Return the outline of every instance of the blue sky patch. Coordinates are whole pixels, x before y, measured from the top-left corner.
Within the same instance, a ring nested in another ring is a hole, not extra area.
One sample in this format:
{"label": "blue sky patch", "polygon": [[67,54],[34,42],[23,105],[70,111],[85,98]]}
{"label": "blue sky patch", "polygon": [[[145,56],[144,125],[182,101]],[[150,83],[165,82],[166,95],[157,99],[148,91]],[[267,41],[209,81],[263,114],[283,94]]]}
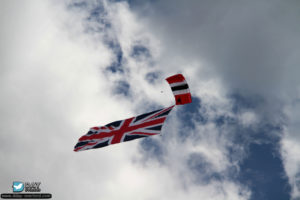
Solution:
{"label": "blue sky patch", "polygon": [[143,45],[137,45],[133,46],[131,53],[131,56],[138,59],[145,58],[151,58],[151,54],[148,48]]}
{"label": "blue sky patch", "polygon": [[206,184],[210,183],[210,181],[216,180],[221,181],[223,178],[223,176],[219,173],[214,172],[211,165],[201,153],[193,153],[189,155],[188,154],[187,164],[188,168],[192,171],[195,176],[195,180],[194,181],[198,184]]}
{"label": "blue sky patch", "polygon": [[178,106],[177,117],[182,121],[182,125],[183,127],[187,127],[193,129],[195,128],[195,122],[199,124],[203,124],[207,123],[207,118],[205,115],[205,108],[202,108],[201,101],[201,99],[196,97],[192,96],[192,102],[191,104],[187,104],[183,106]]}
{"label": "blue sky patch", "polygon": [[79,2],[73,2],[68,4],[67,7],[69,9],[87,9],[88,5],[87,6],[87,2],[81,1],[77,1]]}
{"label": "blue sky patch", "polygon": [[114,41],[110,41],[112,40],[106,42],[107,46],[112,50],[115,56],[115,60],[105,69],[108,71],[114,73],[123,73],[124,71],[122,64],[123,64],[123,52],[119,43]]}
{"label": "blue sky patch", "polygon": [[128,82],[124,81],[118,81],[116,84],[114,91],[114,93],[119,94],[126,96],[129,96],[130,94],[130,86]]}
{"label": "blue sky patch", "polygon": [[291,199],[289,194],[291,190],[284,172],[282,162],[276,151],[276,143],[266,143],[264,144],[251,144],[249,148],[249,155],[243,162],[240,166],[240,174],[238,178],[241,183],[247,185],[251,189],[252,193],[251,200],[282,199]]}
{"label": "blue sky patch", "polygon": [[[283,166],[281,158],[278,151],[279,145],[280,135],[282,131],[282,128],[280,124],[275,124],[268,121],[270,119],[264,119],[264,121],[257,122],[254,127],[245,127],[238,123],[232,125],[232,129],[235,133],[234,142],[237,145],[230,150],[232,156],[239,157],[235,155],[240,153],[238,152],[239,146],[243,148],[248,156],[240,163],[240,173],[236,176],[238,181],[250,188],[252,192],[251,200],[280,199],[290,199],[290,194],[291,189],[288,183]],[[245,97],[239,94],[235,94],[231,96],[234,103],[232,112],[239,113],[245,110],[250,110],[255,111],[260,105],[264,103],[264,100],[258,96],[249,96]],[[224,121],[224,119],[220,119],[219,122]]]}
{"label": "blue sky patch", "polygon": [[[156,140],[151,137],[147,137],[143,139],[142,140],[140,143],[140,147],[143,152],[143,157],[145,162],[146,161],[152,159],[154,159],[162,163],[164,162],[164,152],[162,147],[160,143]],[[161,137],[160,135],[158,136],[152,136],[155,137]]]}
{"label": "blue sky patch", "polygon": [[233,100],[233,106],[232,111],[235,113],[237,113],[242,110],[250,109],[254,109],[258,107],[258,106],[263,104],[264,102],[263,98],[259,96],[252,95],[248,95],[246,96],[239,93],[234,93],[230,95],[229,98]]}
{"label": "blue sky patch", "polygon": [[145,77],[145,79],[150,83],[154,83],[157,79],[158,81],[158,79],[160,76],[158,72],[149,72],[151,73],[147,73]]}

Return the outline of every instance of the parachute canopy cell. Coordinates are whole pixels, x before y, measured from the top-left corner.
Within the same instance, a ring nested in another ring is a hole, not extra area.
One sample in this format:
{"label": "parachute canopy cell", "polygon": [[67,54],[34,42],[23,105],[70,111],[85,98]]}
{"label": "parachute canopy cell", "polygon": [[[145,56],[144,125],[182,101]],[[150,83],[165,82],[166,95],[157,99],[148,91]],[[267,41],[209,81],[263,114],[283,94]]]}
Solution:
{"label": "parachute canopy cell", "polygon": [[180,105],[187,104],[192,102],[192,100],[190,92],[189,87],[183,75],[181,74],[177,74],[166,78],[166,80],[169,84],[175,97],[176,105]]}

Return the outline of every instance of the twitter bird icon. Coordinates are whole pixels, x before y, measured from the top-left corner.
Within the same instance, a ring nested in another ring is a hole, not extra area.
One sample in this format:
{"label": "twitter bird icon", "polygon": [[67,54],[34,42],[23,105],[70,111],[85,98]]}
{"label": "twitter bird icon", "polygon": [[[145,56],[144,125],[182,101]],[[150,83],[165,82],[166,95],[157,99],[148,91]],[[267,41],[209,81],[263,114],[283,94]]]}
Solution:
{"label": "twitter bird icon", "polygon": [[13,186],[13,192],[22,192],[24,189],[24,183],[22,182],[14,181],[13,184],[12,188]]}

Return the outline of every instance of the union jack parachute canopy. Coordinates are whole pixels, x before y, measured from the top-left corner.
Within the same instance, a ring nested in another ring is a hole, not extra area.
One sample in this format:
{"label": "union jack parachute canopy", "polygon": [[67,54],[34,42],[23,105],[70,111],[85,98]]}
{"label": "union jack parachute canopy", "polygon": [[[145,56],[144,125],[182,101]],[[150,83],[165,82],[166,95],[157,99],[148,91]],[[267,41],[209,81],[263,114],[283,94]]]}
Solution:
{"label": "union jack parachute canopy", "polygon": [[160,134],[163,124],[167,116],[175,105],[162,109],[143,114],[138,116],[123,120],[113,122],[108,124],[104,126],[91,127],[87,134],[80,137],[77,144],[75,145],[74,150],[75,152],[84,150],[93,149],[104,147],[110,145],[128,141],[144,137]]}

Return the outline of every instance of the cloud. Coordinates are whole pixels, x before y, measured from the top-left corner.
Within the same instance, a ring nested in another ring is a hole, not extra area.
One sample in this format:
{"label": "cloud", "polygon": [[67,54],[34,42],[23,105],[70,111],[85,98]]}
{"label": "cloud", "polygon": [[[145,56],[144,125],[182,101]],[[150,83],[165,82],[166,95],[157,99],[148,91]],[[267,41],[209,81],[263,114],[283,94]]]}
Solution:
{"label": "cloud", "polygon": [[295,197],[299,197],[300,195],[300,185],[299,187],[300,179],[299,173],[300,171],[300,160],[298,155],[299,153],[300,144],[299,131],[299,101],[295,101],[285,107],[285,112],[289,119],[290,119],[284,129],[284,133],[283,137],[281,141],[281,152],[285,165],[284,164],[285,170],[289,178],[289,182],[292,187],[293,196]]}
{"label": "cloud", "polygon": [[[213,2],[204,0],[183,2],[179,1],[162,1],[142,4],[132,7],[150,28],[153,34],[160,38],[161,44],[166,50],[162,52],[161,63],[166,63],[165,69],[174,69],[174,65],[187,74],[191,80],[192,92],[204,102],[213,102],[212,105],[226,105],[226,101],[231,101],[233,106],[241,105],[233,115],[239,115],[239,121],[245,126],[241,130],[248,134],[253,133],[248,142],[255,138],[263,138],[264,142],[273,141],[280,137],[280,143],[275,143],[281,154],[285,170],[293,190],[292,198],[299,199],[298,175],[300,171],[298,159],[295,157],[299,144],[297,116],[299,115],[298,108],[299,90],[299,80],[296,76],[299,72],[299,61],[295,58],[299,51],[299,36],[300,30],[298,25],[299,13],[296,8],[300,3],[296,1],[283,2],[278,0],[270,4],[266,1],[245,1]],[[227,118],[222,117],[217,121],[220,122]],[[259,129],[263,134],[259,135]],[[192,81],[197,79],[197,83]]]}
{"label": "cloud", "polygon": [[[179,147],[180,143],[168,146],[167,151],[173,154],[164,166],[151,159],[143,163],[145,155],[137,150],[140,148],[138,141],[117,145],[95,152],[74,153],[72,149],[77,139],[90,127],[100,123],[103,124],[147,111],[152,108],[169,104],[174,101],[168,84],[163,82],[164,72],[155,62],[159,56],[159,43],[149,32],[145,31],[126,3],[116,3],[102,2],[58,5],[48,2],[27,2],[23,6],[13,1],[9,3],[5,2],[5,16],[7,20],[2,23],[4,31],[1,36],[6,41],[1,50],[1,66],[5,66],[1,79],[1,114],[2,123],[1,130],[1,164],[2,179],[0,184],[3,190],[10,191],[10,185],[13,180],[28,181],[42,181],[42,191],[49,192],[57,199],[73,198],[78,199],[88,196],[92,198],[99,196],[106,199],[131,199],[139,195],[142,199],[165,198],[180,199],[185,196],[194,199],[199,197],[223,199],[240,199],[249,195],[248,191],[229,180],[213,182],[207,185],[198,185],[193,182],[192,175],[177,159],[184,158],[184,152],[188,154],[190,150],[184,151],[176,157],[174,149]],[[187,191],[181,182],[185,173],[185,185],[189,186]],[[217,150],[215,154],[224,159],[223,154]],[[119,188],[119,192],[115,193],[115,188]],[[217,157],[215,163],[220,162]]]}
{"label": "cloud", "polygon": [[[124,146],[116,146],[115,156],[111,157],[107,154],[88,156],[92,152],[84,154],[77,154],[72,151],[78,137],[82,135],[91,126],[112,121],[120,117],[128,117],[133,114],[129,103],[121,99],[116,99],[109,91],[113,89],[101,71],[112,62],[114,56],[111,50],[102,42],[84,33],[84,28],[80,22],[82,16],[75,15],[68,13],[62,5],[55,5],[50,2],[27,2],[23,4],[11,1],[0,8],[7,9],[6,16],[7,22],[1,23],[3,31],[0,36],[5,42],[6,51],[1,56],[1,64],[5,70],[1,75],[1,142],[1,179],[0,186],[2,191],[11,192],[11,182],[15,180],[26,181],[42,181],[41,188],[43,192],[51,192],[54,199],[81,199],[88,194],[91,198],[102,195],[102,191],[110,191],[108,180],[114,180],[118,173],[118,166],[126,163],[130,164],[131,157],[130,148],[134,149],[134,143],[125,151],[121,150]],[[123,105],[130,109],[122,109]]]}
{"label": "cloud", "polygon": [[[296,76],[297,26],[293,27],[297,14],[293,6],[278,2],[270,5],[265,2],[215,3],[209,1],[171,2],[165,1],[134,5],[123,2],[100,1],[30,2],[2,1],[1,32],[1,81],[1,146],[1,177],[0,188],[10,192],[11,182],[17,179],[25,181],[42,181],[41,190],[52,193],[54,199],[76,199],[100,197],[104,199],[184,199],[251,199],[251,187],[236,180],[241,162],[247,157],[248,144],[254,137],[237,138],[239,131],[246,131],[245,126],[254,135],[263,127],[270,125],[269,132],[278,134],[274,127],[282,125],[283,119],[275,116],[273,112],[280,114],[288,96],[295,99],[294,87],[298,82]],[[163,129],[164,135],[112,146],[97,151],[71,152],[76,141],[91,126],[104,124],[165,106],[169,106],[174,101],[170,88],[163,78],[176,73],[184,73],[194,96],[194,104],[174,110]],[[300,170],[295,166],[298,161],[295,157],[297,150],[287,148],[297,134],[287,133],[281,141],[284,164],[295,197],[299,196],[296,175]],[[139,13],[141,6],[147,6],[147,12]],[[268,119],[262,124],[259,119]],[[286,108],[293,113],[293,107]],[[292,120],[293,115],[285,114]],[[282,66],[287,66],[288,70],[284,70]],[[293,142],[295,148],[299,142]]]}
{"label": "cloud", "polygon": [[298,69],[288,64],[294,60],[292,55],[299,51],[297,41],[299,29],[294,26],[297,22],[297,14],[293,6],[296,2],[284,3],[277,1],[271,5],[264,1],[219,2],[199,1],[190,1],[187,3],[176,1],[171,4],[167,1],[155,3],[148,17],[149,24],[157,27],[153,31],[168,45],[170,53],[192,60],[200,61],[204,63],[209,67],[214,68],[229,87],[236,89],[241,89],[252,92],[261,94],[267,91],[267,95],[280,92],[274,90],[285,84],[291,83],[289,79],[285,81],[283,74],[289,74],[288,77],[292,77],[291,69],[294,73]]}

